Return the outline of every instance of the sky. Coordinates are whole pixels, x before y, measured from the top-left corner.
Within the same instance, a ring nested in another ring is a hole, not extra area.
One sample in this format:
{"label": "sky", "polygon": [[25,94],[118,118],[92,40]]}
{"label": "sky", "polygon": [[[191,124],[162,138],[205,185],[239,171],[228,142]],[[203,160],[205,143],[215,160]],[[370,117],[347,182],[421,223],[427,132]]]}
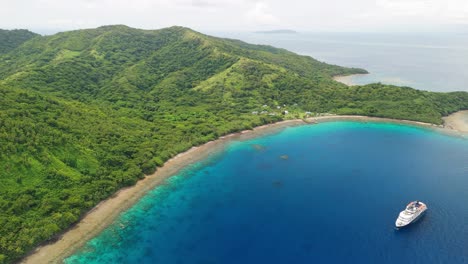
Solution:
{"label": "sky", "polygon": [[440,29],[463,29],[468,32],[468,0],[0,0],[0,27],[5,29],[24,28],[43,32],[97,27],[102,25],[123,24],[133,27],[147,29],[156,29],[176,25],[189,27],[201,31],[249,31],[279,29],[292,29],[300,31],[340,32],[379,31],[428,31]]}

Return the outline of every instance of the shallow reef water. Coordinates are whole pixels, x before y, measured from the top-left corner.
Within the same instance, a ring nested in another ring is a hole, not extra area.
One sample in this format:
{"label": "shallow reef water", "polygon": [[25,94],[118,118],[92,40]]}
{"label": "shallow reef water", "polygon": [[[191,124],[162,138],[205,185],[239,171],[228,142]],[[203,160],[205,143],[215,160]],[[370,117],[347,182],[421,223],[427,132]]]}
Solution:
{"label": "shallow reef water", "polygon": [[[381,123],[332,122],[287,128],[280,132],[247,141],[232,141],[225,150],[188,167],[151,191],[132,207],[121,214],[115,222],[65,261],[65,263],[398,263],[468,263],[468,211],[465,206],[468,196],[468,139],[444,135],[431,130],[412,126]],[[421,200],[428,205],[429,210],[419,221],[403,229],[395,230],[394,223],[400,211],[412,200]]]}

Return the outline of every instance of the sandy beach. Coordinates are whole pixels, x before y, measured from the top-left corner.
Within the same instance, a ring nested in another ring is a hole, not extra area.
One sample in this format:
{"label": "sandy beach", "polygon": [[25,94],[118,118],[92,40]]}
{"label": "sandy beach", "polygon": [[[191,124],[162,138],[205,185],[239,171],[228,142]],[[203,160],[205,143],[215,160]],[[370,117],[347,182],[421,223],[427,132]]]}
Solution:
{"label": "sandy beach", "polygon": [[357,84],[353,83],[353,77],[355,76],[366,75],[368,74],[353,74],[351,75],[338,75],[333,77],[333,80],[347,85],[350,86],[356,85]]}
{"label": "sandy beach", "polygon": [[83,217],[79,222],[64,233],[54,242],[38,247],[25,258],[21,263],[61,263],[63,259],[72,254],[79,248],[83,246],[87,241],[99,233],[115,220],[118,215],[133,205],[150,190],[160,184],[167,178],[175,174],[180,170],[190,164],[203,159],[215,152],[223,150],[231,140],[245,140],[264,135],[277,132],[286,127],[308,124],[345,120],[365,122],[383,122],[400,123],[420,126],[435,129],[444,133],[457,134],[468,132],[468,123],[466,122],[468,111],[462,111],[445,118],[446,126],[444,127],[426,123],[410,121],[381,118],[375,118],[363,116],[330,116],[312,117],[305,120],[300,119],[283,121],[228,135],[189,150],[176,156],[165,163],[163,167],[157,169],[155,173],[146,177],[138,182],[134,186],[122,189],[110,198],[101,202]]}
{"label": "sandy beach", "polygon": [[468,133],[468,110],[464,111],[457,112],[453,114],[443,118],[444,119],[445,127],[464,133]]}

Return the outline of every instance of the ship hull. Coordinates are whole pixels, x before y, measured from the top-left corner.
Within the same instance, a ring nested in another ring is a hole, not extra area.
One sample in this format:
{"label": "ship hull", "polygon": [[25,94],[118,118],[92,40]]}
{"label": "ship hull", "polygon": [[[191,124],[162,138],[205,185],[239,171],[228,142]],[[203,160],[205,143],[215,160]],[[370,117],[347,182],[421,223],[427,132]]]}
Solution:
{"label": "ship hull", "polygon": [[396,227],[399,228],[407,226],[417,221],[424,214],[427,209],[427,207],[424,203],[418,202],[412,202],[407,206],[406,210],[402,211],[396,221],[395,224]]}
{"label": "ship hull", "polygon": [[404,224],[399,225],[398,222],[397,222],[395,226],[398,228],[406,227],[407,226],[418,221],[425,213],[427,209],[424,209],[424,211],[422,211],[419,215],[409,222]]}

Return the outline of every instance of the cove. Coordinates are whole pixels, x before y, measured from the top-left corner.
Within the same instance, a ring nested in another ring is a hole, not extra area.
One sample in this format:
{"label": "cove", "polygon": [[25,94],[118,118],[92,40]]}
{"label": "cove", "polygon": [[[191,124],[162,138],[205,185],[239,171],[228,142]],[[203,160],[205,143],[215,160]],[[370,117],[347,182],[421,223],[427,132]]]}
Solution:
{"label": "cove", "polygon": [[[468,212],[466,205],[468,194],[468,139],[444,135],[428,129],[405,125],[380,123],[344,122],[325,123],[287,128],[277,133],[245,141],[232,141],[223,152],[215,153],[205,160],[191,165],[150,192],[131,208],[121,214],[115,222],[74,254],[66,259],[65,263],[378,263],[410,262],[415,263],[468,263]],[[424,201],[430,210],[417,223],[398,231],[394,229],[395,218],[408,202],[416,199]]]}

